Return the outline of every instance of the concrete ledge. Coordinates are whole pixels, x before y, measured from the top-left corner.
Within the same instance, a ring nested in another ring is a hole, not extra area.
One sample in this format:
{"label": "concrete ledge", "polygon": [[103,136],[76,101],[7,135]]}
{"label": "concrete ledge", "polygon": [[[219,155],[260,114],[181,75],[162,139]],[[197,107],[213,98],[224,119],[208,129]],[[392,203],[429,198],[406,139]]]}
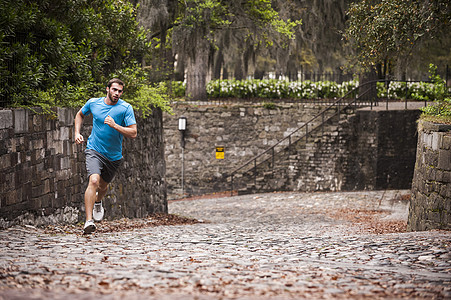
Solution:
{"label": "concrete ledge", "polygon": [[451,125],[445,124],[436,123],[425,121],[421,121],[421,125],[424,131],[429,132],[444,132],[451,131]]}

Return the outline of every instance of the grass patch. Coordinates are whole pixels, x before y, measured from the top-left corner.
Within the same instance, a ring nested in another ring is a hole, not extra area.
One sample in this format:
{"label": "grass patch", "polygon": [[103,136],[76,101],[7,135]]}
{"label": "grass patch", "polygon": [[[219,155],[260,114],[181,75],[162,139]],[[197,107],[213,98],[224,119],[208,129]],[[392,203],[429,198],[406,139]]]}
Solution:
{"label": "grass patch", "polygon": [[420,118],[420,120],[435,123],[437,123],[451,125],[451,117],[449,116],[434,116],[430,115],[422,114]]}

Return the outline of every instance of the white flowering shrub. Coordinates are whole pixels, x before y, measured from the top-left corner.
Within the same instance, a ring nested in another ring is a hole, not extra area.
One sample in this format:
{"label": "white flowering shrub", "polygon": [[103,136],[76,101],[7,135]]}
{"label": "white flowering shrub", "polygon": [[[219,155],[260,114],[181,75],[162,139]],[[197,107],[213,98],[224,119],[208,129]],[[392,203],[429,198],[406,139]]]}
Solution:
{"label": "white flowering shrub", "polygon": [[428,82],[397,82],[391,81],[388,85],[384,82],[380,82],[377,84],[378,90],[378,97],[385,99],[395,99],[402,100],[409,99],[423,101],[430,101],[440,99],[442,99],[445,93],[444,84],[440,84]]}
{"label": "white flowering shrub", "polygon": [[[216,80],[210,81],[207,85],[207,94],[209,98],[255,98],[278,99],[333,99],[343,97],[352,98],[356,96],[358,91],[352,91],[359,86],[359,81],[356,79],[339,84],[331,81],[323,81],[315,82],[307,80],[305,81],[292,81],[272,79],[266,80],[232,80]],[[400,99],[427,100],[441,99],[446,91],[443,84],[424,82],[401,82],[391,81],[388,85],[384,82],[377,82],[378,97],[385,99]],[[179,82],[172,85],[177,91],[178,96],[184,93],[185,86]]]}
{"label": "white flowering shrub", "polygon": [[355,80],[341,84],[329,81],[311,82],[313,81],[295,81],[291,82],[284,80],[271,79],[267,80],[244,80],[240,81],[234,80],[216,80],[210,81],[207,85],[207,93],[210,98],[230,98],[234,97],[241,98],[250,98],[254,97],[276,99],[288,98],[293,99],[303,99],[334,98],[341,97],[359,85]]}
{"label": "white flowering shrub", "polygon": [[359,81],[356,79],[350,81],[344,82],[338,86],[340,98],[346,96],[350,98],[353,97],[355,97],[357,93],[357,91],[354,91],[352,94],[351,92],[359,86]]}

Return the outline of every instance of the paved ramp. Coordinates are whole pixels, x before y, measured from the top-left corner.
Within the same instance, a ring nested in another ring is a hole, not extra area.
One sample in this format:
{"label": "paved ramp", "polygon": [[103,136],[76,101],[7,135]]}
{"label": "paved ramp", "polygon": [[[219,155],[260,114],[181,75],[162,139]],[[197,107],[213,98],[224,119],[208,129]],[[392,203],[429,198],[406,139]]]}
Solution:
{"label": "paved ramp", "polygon": [[[41,231],[18,227],[0,232],[0,299],[65,299],[69,298],[88,299],[331,299],[451,299],[451,233],[441,231],[406,233],[399,229],[407,218],[408,191],[381,191],[375,192],[327,193],[277,193],[180,201],[169,203],[169,212],[200,219],[202,223],[189,225],[149,227],[128,231],[95,234],[89,237],[73,234],[46,234]],[[398,224],[397,228],[392,229],[386,224]]]}

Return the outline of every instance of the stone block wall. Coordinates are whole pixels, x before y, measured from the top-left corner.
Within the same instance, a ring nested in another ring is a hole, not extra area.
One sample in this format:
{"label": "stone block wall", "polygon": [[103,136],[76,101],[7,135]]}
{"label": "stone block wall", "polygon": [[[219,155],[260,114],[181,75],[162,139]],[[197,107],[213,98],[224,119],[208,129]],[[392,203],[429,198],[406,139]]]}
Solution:
{"label": "stone block wall", "polygon": [[416,161],[414,176],[412,184],[412,194],[409,211],[408,222],[408,230],[413,231],[418,231],[434,229],[451,229],[451,125],[439,124],[421,121],[418,126],[418,141]]}
{"label": "stone block wall", "polygon": [[[56,108],[55,112],[57,117],[53,118],[48,115],[41,114],[39,110],[13,109],[0,109],[0,227],[7,227],[18,223],[37,225],[60,223],[74,223],[84,219],[84,194],[87,184],[84,155],[85,145],[76,145],[73,141],[73,128],[76,109]],[[158,212],[167,212],[166,187],[164,180],[165,173],[162,125],[162,114],[160,110],[155,109],[152,116],[144,120],[137,113],[138,129],[138,139],[124,141],[124,163],[111,185],[104,203],[107,218],[139,217]],[[82,133],[87,141],[92,124],[92,117],[86,116]]]}
{"label": "stone block wall", "polygon": [[[180,105],[174,108],[174,115],[164,114],[165,150],[167,166],[166,177],[168,189],[168,198],[181,198],[182,190],[182,163],[183,165],[184,194],[193,195],[212,193],[229,190],[230,186],[223,176],[232,170],[277,142],[281,135],[289,134],[309,120],[311,116],[321,111],[323,107],[319,107],[297,103],[278,104],[276,109],[265,109],[261,104],[243,103],[235,105],[203,106],[189,105]],[[181,134],[178,130],[178,119],[184,115],[187,119],[187,130],[185,136],[185,148],[182,156],[181,141]],[[224,147],[224,159],[216,159],[216,149],[220,146]]]}

